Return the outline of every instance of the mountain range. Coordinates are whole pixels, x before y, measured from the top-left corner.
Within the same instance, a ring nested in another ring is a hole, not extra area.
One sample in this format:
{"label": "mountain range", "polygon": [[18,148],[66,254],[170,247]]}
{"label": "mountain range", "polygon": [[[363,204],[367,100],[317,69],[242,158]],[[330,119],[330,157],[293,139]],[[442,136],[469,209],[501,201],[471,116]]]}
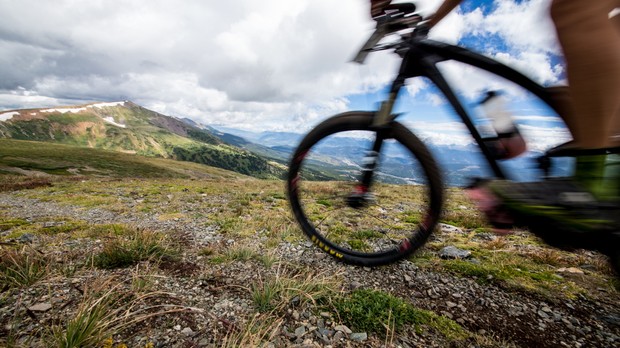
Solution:
{"label": "mountain range", "polygon": [[281,178],[285,172],[284,160],[280,163],[228,143],[208,129],[204,129],[187,121],[154,112],[129,101],[122,102],[98,103],[67,107],[2,111],[0,115],[0,137],[22,140],[53,142],[77,146],[111,150],[151,157],[160,157],[195,162],[226,169],[261,178]]}
{"label": "mountain range", "polygon": [[[198,163],[230,170],[260,178],[283,178],[292,152],[304,135],[292,132],[248,131],[227,127],[203,125],[187,118],[177,118],[160,114],[129,101],[105,103],[97,103],[65,107],[0,111],[0,138],[58,143],[75,146],[109,150],[151,157],[167,158]],[[307,175],[317,179],[351,178],[353,172],[359,172],[363,149],[369,148],[367,139],[356,137],[340,137],[335,140],[325,141],[308,162],[311,166]],[[443,172],[447,184],[451,186],[462,186],[468,184],[472,178],[489,175],[479,150],[474,146],[442,146],[426,142]],[[379,177],[384,181],[396,183],[417,182],[419,173],[414,169],[408,155],[401,149],[394,146],[387,148],[392,152],[384,158],[384,165]],[[526,180],[532,179],[539,174],[533,167],[533,159],[538,153],[529,153],[524,157],[508,162],[507,167],[511,177]]]}
{"label": "mountain range", "polygon": [[[491,170],[478,147],[472,144],[464,146],[435,144],[431,139],[420,138],[432,154],[444,176],[444,180],[448,186],[465,186],[470,184],[473,178],[488,177],[492,174]],[[325,172],[350,172],[358,168],[347,167],[347,163],[359,161],[361,155],[354,149],[366,149],[370,147],[366,140],[355,137],[349,138],[338,138],[338,141],[326,142],[316,151],[320,152],[322,165],[317,164],[316,169]],[[305,135],[291,132],[277,132],[269,131],[255,132],[220,126],[214,126],[215,132],[219,131],[225,137],[237,137],[248,143],[239,145],[250,149],[252,144],[260,143],[263,147],[288,155],[293,151],[295,147]],[[506,161],[500,164],[509,178],[520,181],[531,181],[536,180],[540,177],[541,173],[537,166],[536,158],[543,154],[538,151],[529,151],[520,157]],[[403,173],[412,166],[411,162],[402,163],[402,160],[408,157],[402,150],[393,148],[389,150],[393,155],[390,162],[385,163],[385,168],[392,168],[383,179],[395,183],[407,182],[407,176]],[[554,170],[551,175],[565,175],[571,167],[571,159],[554,159]]]}

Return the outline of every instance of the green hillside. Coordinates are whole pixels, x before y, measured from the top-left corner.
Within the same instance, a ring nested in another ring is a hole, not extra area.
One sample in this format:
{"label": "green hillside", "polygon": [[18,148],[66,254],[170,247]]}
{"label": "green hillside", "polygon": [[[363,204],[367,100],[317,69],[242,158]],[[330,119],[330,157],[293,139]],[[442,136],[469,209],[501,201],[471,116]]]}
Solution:
{"label": "green hillside", "polygon": [[50,143],[5,139],[0,139],[0,174],[19,174],[45,176],[50,175],[68,176],[72,175],[114,177],[122,178],[126,177],[145,178],[197,178],[212,177],[223,178],[242,177],[239,174],[224,170],[194,163],[161,158],[149,158],[137,155],[105,150]]}
{"label": "green hillside", "polygon": [[230,170],[261,178],[281,178],[285,171],[278,165],[273,165],[268,159],[237,147],[225,144],[222,140],[208,130],[202,129],[172,117],[166,116],[144,108],[131,102],[89,104],[85,105],[47,109],[16,110],[0,112],[0,138],[60,143],[75,146],[101,149],[152,157],[168,158],[199,163]]}

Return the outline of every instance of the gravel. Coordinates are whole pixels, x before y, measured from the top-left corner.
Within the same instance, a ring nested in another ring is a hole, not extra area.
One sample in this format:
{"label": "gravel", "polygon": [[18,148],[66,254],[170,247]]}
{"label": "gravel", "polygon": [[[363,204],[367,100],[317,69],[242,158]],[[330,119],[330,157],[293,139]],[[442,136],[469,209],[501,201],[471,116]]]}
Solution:
{"label": "gravel", "polygon": [[[279,261],[293,265],[301,270],[323,270],[329,274],[340,274],[345,291],[360,289],[379,289],[411,302],[417,307],[431,311],[454,320],[470,332],[476,333],[478,338],[462,343],[466,347],[494,346],[547,347],[607,347],[620,346],[620,321],[619,296],[617,292],[601,291],[568,299],[562,297],[548,298],[531,292],[519,291],[509,286],[481,284],[471,279],[421,268],[408,261],[374,269],[349,266],[336,262],[307,242],[296,243],[282,242],[274,249]],[[193,309],[181,314],[147,322],[121,334],[116,340],[138,346],[150,342],[159,347],[215,347],[221,344],[222,333],[241,327],[253,317],[255,311],[248,287],[275,271],[253,261],[228,263],[213,265],[202,262],[197,253],[185,250],[184,261],[200,270],[177,275],[156,277],[153,282],[157,289],[168,294],[161,300]],[[103,209],[77,207],[0,193],[0,212],[4,215],[34,221],[65,217],[86,221],[91,224],[122,223],[175,235],[190,240],[189,247],[194,251],[212,244],[231,245],[236,241],[223,237],[206,213],[190,221],[159,220],[156,214],[130,211],[121,214]],[[107,274],[130,280],[135,269],[128,268],[111,271],[96,270],[71,277],[48,279],[41,284],[12,293],[13,299],[3,298],[0,302],[0,323],[4,332],[20,332],[22,341],[41,330],[41,325],[73,310],[81,295],[82,286]],[[278,332],[270,340],[266,347],[307,347],[344,346],[377,347],[385,345],[385,339],[369,332],[357,332],[335,318],[332,313],[319,310],[299,298],[292,301]],[[440,347],[446,344],[445,338],[431,330],[406,330],[391,338],[390,345],[397,347]],[[67,241],[65,247],[88,249],[101,248],[102,240]],[[37,236],[23,234],[16,242],[43,248]],[[33,314],[18,323],[11,320],[24,305]],[[471,257],[468,252],[449,247],[457,258]],[[451,233],[465,233],[456,227]],[[494,240],[491,236],[482,235],[485,240]],[[580,275],[574,269],[565,273]]]}

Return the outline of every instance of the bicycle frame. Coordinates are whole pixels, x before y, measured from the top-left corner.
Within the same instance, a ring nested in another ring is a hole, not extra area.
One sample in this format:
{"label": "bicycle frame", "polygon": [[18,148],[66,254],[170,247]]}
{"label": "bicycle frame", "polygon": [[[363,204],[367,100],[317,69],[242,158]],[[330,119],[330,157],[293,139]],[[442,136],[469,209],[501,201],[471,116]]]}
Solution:
{"label": "bicycle frame", "polygon": [[[450,86],[436,66],[440,62],[452,60],[464,63],[484,70],[513,82],[534,94],[558,113],[558,108],[545,88],[513,69],[494,60],[464,48],[418,37],[411,37],[410,40],[400,53],[403,57],[399,72],[391,86],[388,99],[382,103],[381,107],[377,114],[375,124],[379,133],[382,126],[393,120],[396,116],[392,114],[392,108],[400,90],[404,86],[406,79],[416,77],[427,77],[438,87],[466,126],[480,148],[484,156],[497,178],[506,178],[505,174],[485,144],[482,136],[472,122],[472,118],[465,109]],[[383,141],[382,137],[378,136],[372,151],[378,152]],[[364,185],[370,184],[371,178],[361,180]]]}
{"label": "bicycle frame", "polygon": [[[497,178],[507,178],[495,155],[487,144],[488,140],[501,140],[500,136],[484,138],[475,126],[474,121],[436,65],[441,62],[452,60],[476,67],[512,82],[533,94],[559,114],[563,107],[555,97],[555,91],[543,87],[512,68],[464,48],[427,39],[428,28],[422,17],[413,13],[416,7],[397,4],[377,19],[377,28],[354,58],[355,62],[362,63],[370,52],[393,49],[402,59],[399,71],[391,86],[388,97],[377,112],[354,111],[337,114],[323,121],[305,136],[293,154],[289,167],[287,190],[293,212],[303,231],[314,244],[337,259],[350,264],[369,266],[378,266],[401,260],[425,244],[440,220],[444,199],[444,184],[440,169],[428,147],[417,136],[396,120],[398,115],[393,114],[393,107],[401,89],[408,78],[425,77],[437,86],[468,129]],[[354,160],[345,177],[333,177],[335,181],[347,180],[348,184],[331,186],[314,185],[311,163],[304,163],[324,139],[333,139],[341,133],[358,131],[374,133],[376,137],[371,148],[361,148],[368,151],[361,164],[362,172],[358,181],[349,181],[351,171],[357,173],[358,159]],[[388,192],[394,187],[377,185],[375,193],[370,190],[384,140],[393,140],[414,159],[410,162],[402,162],[415,167],[411,173],[422,178],[402,187],[423,186],[410,197],[404,192],[395,205],[388,203],[394,197]],[[540,218],[540,226],[531,225],[532,231],[550,244],[562,247],[576,247],[602,251],[611,257],[616,270],[620,269],[617,231],[607,228],[594,239],[583,237],[583,233],[570,227],[560,234],[553,233],[559,225]],[[539,166],[547,176],[551,157],[574,157],[584,151],[560,146],[548,151],[539,158]],[[415,213],[414,226],[400,224],[401,218],[395,219],[391,212],[400,214],[409,207]],[[384,37],[391,34],[400,35],[401,41],[378,44]],[[595,149],[596,153],[620,152],[620,147],[607,149]],[[363,237],[356,232],[372,233]],[[606,205],[603,209],[614,209]],[[369,239],[369,244],[362,240]]]}

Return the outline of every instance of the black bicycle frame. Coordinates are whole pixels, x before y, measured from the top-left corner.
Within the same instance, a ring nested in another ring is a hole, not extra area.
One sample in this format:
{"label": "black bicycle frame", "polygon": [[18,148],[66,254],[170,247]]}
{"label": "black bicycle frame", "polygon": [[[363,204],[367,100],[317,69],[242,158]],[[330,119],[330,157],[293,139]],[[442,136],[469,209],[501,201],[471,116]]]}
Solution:
{"label": "black bicycle frame", "polygon": [[[377,115],[378,136],[373,150],[380,148],[383,138],[380,134],[380,126],[392,120],[395,116],[389,117],[396,97],[408,78],[419,77],[427,77],[439,88],[468,129],[478,145],[496,177],[501,178],[506,178],[505,174],[487,146],[485,146],[482,136],[472,122],[472,118],[462,105],[454,92],[441,73],[437,68],[438,63],[450,60],[458,61],[484,70],[513,82],[534,94],[558,113],[558,105],[554,103],[546,89],[519,72],[503,64],[464,48],[427,39],[421,39],[413,37],[406,48],[403,48],[403,59],[397,76],[392,84],[388,101],[384,102]],[[365,186],[370,184],[371,179],[366,177],[373,175],[365,174],[362,182]]]}

